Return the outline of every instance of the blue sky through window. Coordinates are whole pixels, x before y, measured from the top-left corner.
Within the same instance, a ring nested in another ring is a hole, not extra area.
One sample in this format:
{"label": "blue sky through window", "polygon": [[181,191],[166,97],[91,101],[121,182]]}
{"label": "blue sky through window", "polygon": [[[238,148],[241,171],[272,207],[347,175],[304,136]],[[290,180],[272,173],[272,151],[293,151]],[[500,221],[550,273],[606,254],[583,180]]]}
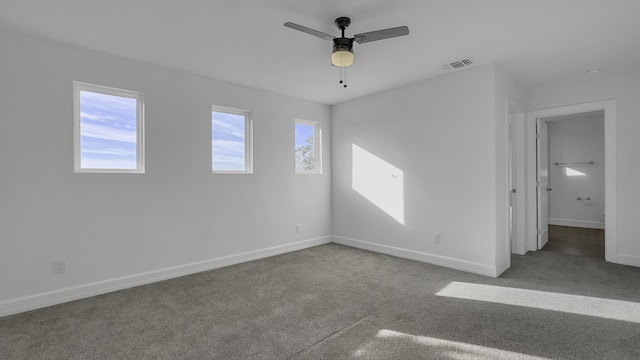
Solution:
{"label": "blue sky through window", "polygon": [[315,127],[311,125],[297,124],[295,124],[295,143],[296,149],[297,147],[306,145],[306,142],[309,137],[309,136],[314,134]]}
{"label": "blue sky through window", "polygon": [[320,169],[319,159],[316,159],[319,144],[315,144],[318,140],[318,124],[301,120],[296,120],[295,127],[295,169],[296,173],[318,173]]}
{"label": "blue sky through window", "polygon": [[80,91],[80,137],[81,169],[122,169],[133,170],[137,169],[137,99],[85,91]]}
{"label": "blue sky through window", "polygon": [[245,171],[245,116],[241,115],[222,112],[212,111],[212,165],[214,171]]}

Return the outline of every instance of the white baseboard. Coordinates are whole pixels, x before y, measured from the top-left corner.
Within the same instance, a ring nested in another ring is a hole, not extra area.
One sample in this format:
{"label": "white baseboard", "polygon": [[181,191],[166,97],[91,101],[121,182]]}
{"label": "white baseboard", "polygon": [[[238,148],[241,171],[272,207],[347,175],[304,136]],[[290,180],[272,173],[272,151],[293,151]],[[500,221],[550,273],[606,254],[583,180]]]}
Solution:
{"label": "white baseboard", "polygon": [[632,266],[639,267],[640,267],[640,257],[633,256],[627,255],[617,254],[615,263]]}
{"label": "white baseboard", "polygon": [[66,302],[151,283],[232,265],[295,251],[320,245],[330,243],[332,238],[327,236],[243,253],[182,265],[96,282],[19,298],[0,302],[0,317],[6,316]]}
{"label": "white baseboard", "polygon": [[333,242],[343,245],[361,249],[399,257],[423,262],[463,271],[474,273],[491,277],[498,277],[498,273],[496,267],[484,264],[473,262],[437,255],[401,248],[378,244],[360,240],[333,235]]}
{"label": "white baseboard", "polygon": [[574,227],[586,228],[599,229],[605,229],[605,223],[603,222],[582,221],[578,220],[558,219],[549,218],[549,225],[567,226]]}
{"label": "white baseboard", "polygon": [[492,277],[497,277],[510,268],[510,259],[503,262],[496,267],[496,275]]}

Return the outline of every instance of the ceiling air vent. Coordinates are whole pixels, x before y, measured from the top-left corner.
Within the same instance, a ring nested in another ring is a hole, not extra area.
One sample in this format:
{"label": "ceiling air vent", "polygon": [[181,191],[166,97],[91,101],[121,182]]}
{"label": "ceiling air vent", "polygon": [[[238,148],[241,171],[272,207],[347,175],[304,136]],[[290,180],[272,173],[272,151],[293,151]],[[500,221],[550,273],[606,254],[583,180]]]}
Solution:
{"label": "ceiling air vent", "polygon": [[462,59],[453,61],[445,64],[442,64],[442,69],[445,70],[456,70],[470,66],[476,64],[475,60],[471,57],[467,57]]}

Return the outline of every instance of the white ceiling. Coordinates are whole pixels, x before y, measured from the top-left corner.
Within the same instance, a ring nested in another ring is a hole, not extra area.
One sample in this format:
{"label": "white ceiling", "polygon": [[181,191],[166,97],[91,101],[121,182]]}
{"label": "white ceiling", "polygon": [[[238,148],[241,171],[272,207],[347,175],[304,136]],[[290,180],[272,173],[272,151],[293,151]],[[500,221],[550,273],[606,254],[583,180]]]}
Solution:
{"label": "white ceiling", "polygon": [[[496,63],[512,77],[526,87],[548,82],[573,80],[586,76],[585,71],[591,68],[603,68],[599,76],[622,75],[636,70],[640,63],[640,0],[291,0],[0,0],[0,27],[22,31],[73,45],[165,66],[217,79],[327,104],[333,104],[447,73],[440,68],[442,63],[470,56],[480,64]],[[348,15],[353,21],[346,35],[404,25],[409,27],[411,35],[365,44],[354,44],[355,64],[348,69],[348,89],[338,85],[339,70],[330,65],[331,42],[284,27],[283,23],[289,21],[338,36],[334,18]]]}

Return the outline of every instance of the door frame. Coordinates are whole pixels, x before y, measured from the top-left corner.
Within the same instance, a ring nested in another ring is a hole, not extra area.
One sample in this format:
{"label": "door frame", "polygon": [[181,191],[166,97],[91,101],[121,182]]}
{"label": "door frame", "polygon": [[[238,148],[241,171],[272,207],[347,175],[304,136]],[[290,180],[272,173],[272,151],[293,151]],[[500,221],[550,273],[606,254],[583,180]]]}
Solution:
{"label": "door frame", "polygon": [[511,183],[509,190],[516,189],[515,194],[509,193],[509,199],[513,200],[513,215],[511,219],[513,227],[513,231],[512,236],[509,240],[510,252],[522,255],[526,254],[525,244],[526,206],[525,208],[526,201],[525,196],[526,192],[525,173],[526,175],[525,139],[525,126],[526,112],[523,106],[515,100],[507,95],[505,98],[506,104],[507,122],[511,124],[511,131],[507,131],[511,141],[511,152],[509,158],[509,165],[507,171],[510,171]]}
{"label": "door frame", "polygon": [[536,184],[536,127],[537,119],[565,115],[602,110],[604,111],[604,136],[605,158],[605,261],[618,263],[617,248],[616,195],[616,119],[617,99],[605,100],[531,111],[527,113],[525,128],[526,134],[526,161],[527,165],[525,173],[526,181],[526,234],[523,246],[528,251],[537,251],[537,207]]}
{"label": "door frame", "polygon": [[[549,233],[549,158],[548,127],[546,118],[536,118],[536,193],[537,215],[537,224],[536,228],[537,238],[537,250],[541,250],[548,241]],[[544,201],[545,209],[541,205],[541,201]],[[542,151],[542,144],[544,144],[545,152]]]}

